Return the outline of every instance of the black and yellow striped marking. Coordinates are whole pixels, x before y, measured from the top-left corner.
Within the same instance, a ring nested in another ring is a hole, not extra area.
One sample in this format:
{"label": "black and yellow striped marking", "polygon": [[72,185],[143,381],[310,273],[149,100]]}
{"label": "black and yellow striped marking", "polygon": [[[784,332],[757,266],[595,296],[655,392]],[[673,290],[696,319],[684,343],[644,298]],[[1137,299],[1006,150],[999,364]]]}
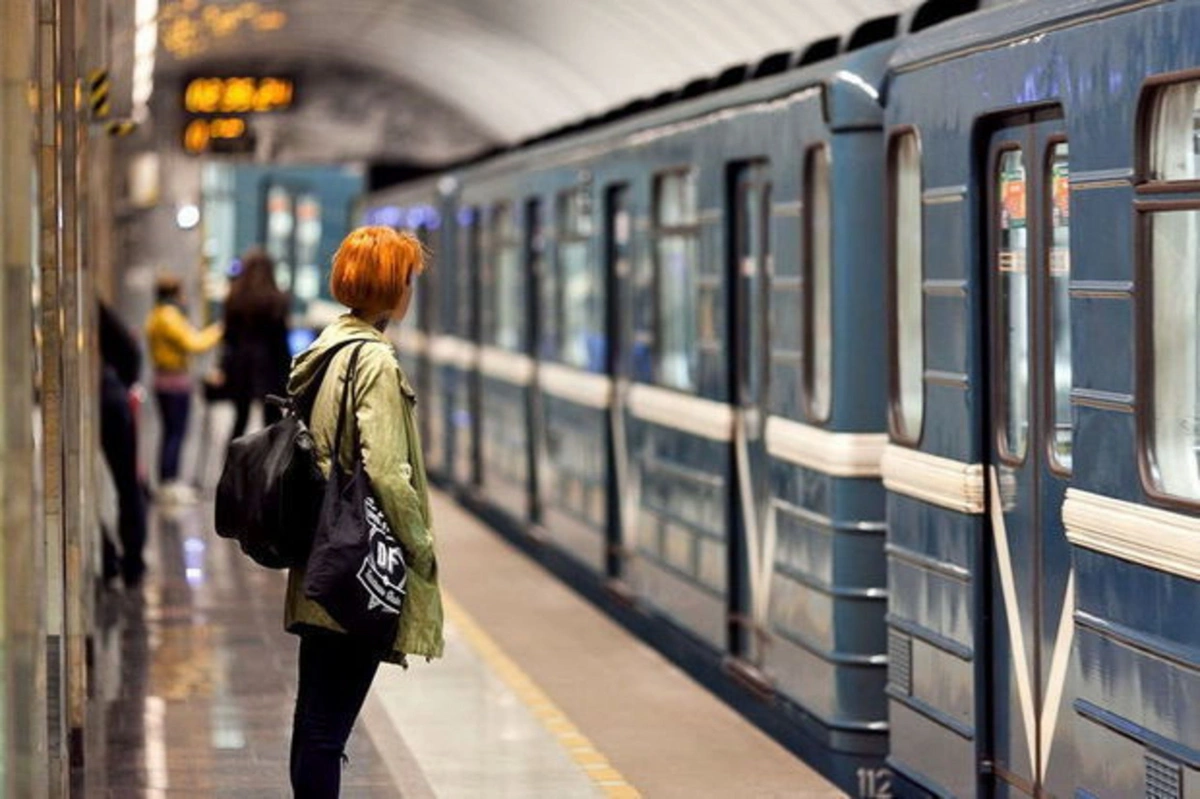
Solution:
{"label": "black and yellow striped marking", "polygon": [[96,69],[89,72],[88,81],[89,104],[93,120],[101,120],[107,118],[111,111],[111,90],[109,74],[106,69]]}
{"label": "black and yellow striped marking", "polygon": [[111,136],[117,137],[129,135],[137,128],[137,123],[131,120],[125,119],[120,120],[109,121],[105,127],[106,132]]}

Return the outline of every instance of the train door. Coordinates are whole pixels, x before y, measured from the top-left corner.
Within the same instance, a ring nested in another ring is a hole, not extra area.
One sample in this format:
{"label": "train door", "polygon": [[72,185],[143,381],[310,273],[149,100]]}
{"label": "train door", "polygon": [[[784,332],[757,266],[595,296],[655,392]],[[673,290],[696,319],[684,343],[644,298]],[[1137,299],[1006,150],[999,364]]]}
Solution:
{"label": "train door", "polygon": [[607,565],[609,575],[618,580],[622,579],[623,561],[621,553],[632,551],[632,538],[637,522],[638,498],[632,475],[625,419],[625,408],[632,372],[627,345],[630,339],[627,332],[630,328],[629,297],[632,268],[632,222],[629,187],[623,183],[609,187],[604,198],[604,231],[605,273],[608,279],[607,360],[606,368],[612,378],[614,387],[610,411],[610,469],[608,554]]}
{"label": "train door", "polygon": [[484,259],[481,263],[478,298],[480,347],[476,385],[476,430],[479,485],[486,498],[514,519],[529,519],[529,485],[528,396],[531,379],[531,360],[528,356],[532,313],[528,313],[530,292],[514,205],[501,201],[490,210]]}
{"label": "train door", "polygon": [[764,160],[735,165],[730,172],[729,192],[728,279],[732,304],[730,339],[732,346],[731,395],[735,409],[735,458],[736,488],[734,506],[735,545],[730,548],[732,584],[729,592],[732,652],[754,664],[761,664],[763,636],[754,633],[765,628],[765,587],[762,583],[771,574],[763,565],[771,521],[770,461],[765,444],[765,428],[769,410],[769,296],[771,271],[769,234],[771,193],[768,165]]}
{"label": "train door", "polygon": [[[556,289],[553,284],[553,274],[546,269],[546,246],[542,202],[534,197],[526,202],[524,250],[527,308],[529,308],[529,332],[534,363],[543,355],[542,340],[556,340],[558,333],[554,309],[542,301],[542,296],[554,296]],[[543,445],[541,428],[535,421],[541,417],[538,393],[532,389],[537,380],[531,380],[525,392],[525,420],[528,505],[528,519],[536,523],[542,522],[538,476],[538,463]]]}
{"label": "train door", "polygon": [[1069,150],[1061,113],[1054,108],[1003,119],[987,141],[986,164],[981,173],[987,198],[984,264],[987,271],[987,365],[991,408],[987,424],[987,516],[991,546],[991,657],[989,725],[991,768],[998,796],[1044,795],[1056,738],[1070,722],[1061,708],[1070,650],[1074,602],[1069,548],[1062,525],[1062,507],[1071,469],[1071,375],[1068,283],[1070,266]]}

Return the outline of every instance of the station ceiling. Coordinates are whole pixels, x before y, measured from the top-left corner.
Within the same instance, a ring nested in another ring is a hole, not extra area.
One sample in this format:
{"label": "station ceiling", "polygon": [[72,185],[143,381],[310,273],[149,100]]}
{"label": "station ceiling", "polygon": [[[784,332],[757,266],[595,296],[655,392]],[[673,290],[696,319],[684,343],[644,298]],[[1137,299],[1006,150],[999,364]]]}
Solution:
{"label": "station ceiling", "polygon": [[[366,155],[432,162],[460,157],[490,146],[508,144],[682,84],[734,64],[757,61],[773,51],[802,49],[807,43],[832,35],[845,36],[866,19],[904,10],[915,0],[492,0],[259,0],[246,2],[175,0],[161,4],[156,21],[160,45],[156,84],[169,90],[172,79],[198,72],[237,69],[291,70],[309,76],[316,88],[299,98],[317,110],[276,131],[296,150],[315,149],[342,156],[329,146],[333,132],[319,130],[323,121],[340,127]],[[310,140],[325,138],[324,149]]]}

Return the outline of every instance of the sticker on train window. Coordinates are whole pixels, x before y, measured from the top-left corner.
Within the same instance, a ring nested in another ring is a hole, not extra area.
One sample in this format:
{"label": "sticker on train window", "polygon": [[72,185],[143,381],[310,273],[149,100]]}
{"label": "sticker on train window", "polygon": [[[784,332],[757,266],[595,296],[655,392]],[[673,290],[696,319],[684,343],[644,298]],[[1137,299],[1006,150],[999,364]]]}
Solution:
{"label": "sticker on train window", "polygon": [[1059,227],[1067,224],[1070,216],[1069,170],[1065,161],[1053,163],[1052,172],[1053,226]]}
{"label": "sticker on train window", "polygon": [[1069,289],[1071,262],[1069,193],[1069,144],[1063,140],[1053,144],[1049,156],[1050,190],[1051,196],[1048,265],[1051,280],[1049,288],[1050,313],[1050,332],[1053,356],[1054,392],[1051,443],[1051,456],[1060,470],[1069,471],[1072,467],[1073,435],[1075,419],[1075,409],[1071,402],[1071,391],[1073,386],[1071,352],[1070,295]]}
{"label": "sticker on train window", "polygon": [[1066,143],[1054,146],[1055,160],[1051,168],[1051,196],[1052,200],[1051,215],[1051,227],[1054,239],[1050,252],[1050,270],[1052,275],[1067,275],[1070,270],[1070,250],[1067,238],[1070,224],[1069,189],[1069,169],[1066,159]]}
{"label": "sticker on train window", "polygon": [[1029,431],[1029,399],[1028,384],[1030,349],[1030,337],[1028,308],[1029,288],[1027,270],[1028,231],[1026,221],[1026,174],[1022,149],[1012,148],[1001,152],[996,174],[997,231],[994,246],[998,277],[997,286],[1003,333],[999,355],[1001,372],[1005,389],[1000,399],[1000,410],[1004,425],[1002,448],[1005,457],[1017,462],[1024,459]]}
{"label": "sticker on train window", "polygon": [[1020,229],[1026,227],[1026,186],[1024,168],[1005,170],[1000,177],[1000,190],[1002,202],[1001,228],[1007,230]]}

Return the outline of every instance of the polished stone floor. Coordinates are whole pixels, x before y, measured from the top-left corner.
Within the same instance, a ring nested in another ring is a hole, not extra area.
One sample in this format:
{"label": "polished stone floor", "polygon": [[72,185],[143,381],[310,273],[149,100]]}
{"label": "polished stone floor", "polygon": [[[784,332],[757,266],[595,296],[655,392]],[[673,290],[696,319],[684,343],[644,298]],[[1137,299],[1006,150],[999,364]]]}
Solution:
{"label": "polished stone floor", "polygon": [[[698,685],[438,492],[433,493],[440,567],[447,607],[446,657],[433,663],[415,662],[409,670],[382,666],[348,749],[342,796],[352,799],[382,797],[470,799],[555,799],[673,797],[837,797],[840,792]],[[259,568],[211,531],[211,506],[199,505],[175,510],[155,509],[148,553],[149,577],[140,591],[105,594],[94,648],[95,666],[82,796],[115,799],[172,799],[176,797],[288,797],[287,753],[295,688],[296,639],[281,630],[284,574]]]}
{"label": "polished stone floor", "polygon": [[[214,796],[278,798],[288,796],[287,754],[296,681],[295,662],[296,640],[281,628],[283,573],[258,569],[228,543],[208,533],[208,509],[199,506],[174,512],[155,511],[149,555],[150,575],[142,590],[108,596],[103,603],[104,624],[97,643],[96,696],[93,702],[85,796],[117,799]],[[351,740],[343,794],[349,797],[395,797],[399,795],[388,769],[369,736],[356,733]]]}
{"label": "polished stone floor", "polygon": [[[289,797],[287,755],[295,687],[296,639],[281,630],[284,574],[257,568],[230,543],[210,533],[211,506],[153,510],[148,579],[140,591],[113,592],[101,599],[103,622],[97,641],[96,695],[92,703],[89,748],[82,795],[89,797]],[[472,627],[466,612],[458,608],[446,624],[447,655],[435,664],[415,663],[410,671],[383,665],[349,747],[342,794],[349,799],[455,797],[582,799],[604,795],[603,787],[578,765],[495,666],[503,656],[480,654],[487,634]]]}

